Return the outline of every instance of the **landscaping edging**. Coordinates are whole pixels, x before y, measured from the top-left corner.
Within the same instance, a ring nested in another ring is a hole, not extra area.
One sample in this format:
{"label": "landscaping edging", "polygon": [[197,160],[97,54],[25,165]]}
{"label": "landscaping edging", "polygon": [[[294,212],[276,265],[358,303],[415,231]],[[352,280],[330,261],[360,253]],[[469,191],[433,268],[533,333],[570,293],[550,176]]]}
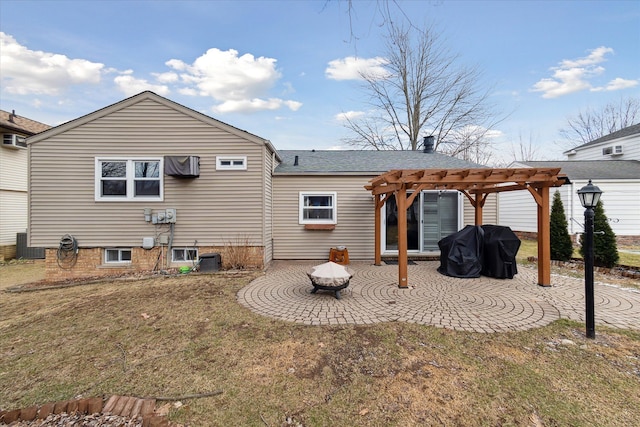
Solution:
{"label": "landscaping edging", "polygon": [[156,400],[125,396],[114,395],[105,400],[99,397],[78,399],[48,403],[40,406],[36,405],[25,408],[8,411],[0,410],[0,425],[10,425],[17,422],[23,421],[27,422],[37,420],[43,420],[52,414],[60,414],[64,413],[71,414],[77,413],[82,414],[98,414],[98,413],[121,416],[127,418],[142,418],[142,427],[169,427],[173,425],[163,416],[155,415]]}

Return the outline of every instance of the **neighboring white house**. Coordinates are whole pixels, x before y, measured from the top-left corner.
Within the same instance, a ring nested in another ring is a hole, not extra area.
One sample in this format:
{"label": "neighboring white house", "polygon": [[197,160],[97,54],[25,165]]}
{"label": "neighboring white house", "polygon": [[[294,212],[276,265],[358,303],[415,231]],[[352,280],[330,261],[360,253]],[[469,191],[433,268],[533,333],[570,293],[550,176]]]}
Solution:
{"label": "neighboring white house", "polygon": [[[568,183],[557,189],[560,193],[569,226],[569,234],[583,233],[584,211],[577,196],[577,191],[591,180],[604,192],[601,199],[612,229],[621,243],[640,244],[640,124],[636,124],[565,152],[568,157],[566,161],[534,161],[516,162],[510,167],[561,167],[561,173],[568,175]],[[524,192],[500,193],[499,204],[499,224],[511,227],[514,231],[533,232],[537,230],[536,217],[529,207],[534,204]]]}
{"label": "neighboring white house", "polygon": [[25,138],[50,128],[50,126],[5,111],[0,110],[0,136],[2,140],[2,147],[0,147],[0,260],[11,259],[16,256],[16,235],[21,232],[25,232],[27,227],[28,207],[28,150]]}

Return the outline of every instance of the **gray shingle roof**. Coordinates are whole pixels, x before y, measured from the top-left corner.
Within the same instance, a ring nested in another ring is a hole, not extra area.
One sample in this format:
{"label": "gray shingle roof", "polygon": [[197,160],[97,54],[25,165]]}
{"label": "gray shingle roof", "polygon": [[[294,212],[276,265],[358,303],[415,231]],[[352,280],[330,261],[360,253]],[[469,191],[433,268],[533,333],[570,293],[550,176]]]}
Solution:
{"label": "gray shingle roof", "polygon": [[566,174],[571,181],[577,179],[582,180],[591,179],[596,180],[601,179],[621,179],[640,180],[640,161],[636,160],[609,160],[605,161],[599,160],[588,161],[585,160],[581,161],[535,161],[517,162],[532,167],[561,167],[560,174]]}
{"label": "gray shingle roof", "polygon": [[[275,170],[275,174],[321,174],[325,173],[346,174],[380,174],[395,169],[432,169],[439,168],[443,169],[458,168],[481,168],[485,166],[437,153],[424,153],[420,151],[336,150],[277,150],[283,161]],[[298,166],[294,165],[296,156],[298,157]]]}
{"label": "gray shingle roof", "polygon": [[592,141],[586,143],[575,147],[565,152],[566,153],[573,150],[591,146],[604,142],[621,138],[633,135],[640,133],[640,123],[639,123],[619,130],[607,135],[601,137]]}

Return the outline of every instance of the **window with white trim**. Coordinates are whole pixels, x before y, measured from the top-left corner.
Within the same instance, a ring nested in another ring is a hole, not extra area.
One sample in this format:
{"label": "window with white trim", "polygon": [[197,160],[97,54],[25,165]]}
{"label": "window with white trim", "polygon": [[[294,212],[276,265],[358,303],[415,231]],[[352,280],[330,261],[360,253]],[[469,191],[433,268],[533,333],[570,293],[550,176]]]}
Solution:
{"label": "window with white trim", "polygon": [[216,156],[216,170],[247,170],[247,156]]}
{"label": "window with white trim", "polygon": [[131,263],[132,256],[132,252],[130,248],[110,248],[105,250],[105,264],[120,263]]}
{"label": "window with white trim", "polygon": [[163,201],[163,158],[95,158],[95,201],[137,201],[141,200],[150,201]]}
{"label": "window with white trim", "polygon": [[198,252],[197,248],[172,248],[172,262],[187,262],[196,261],[198,258]]}
{"label": "window with white trim", "polygon": [[337,224],[337,192],[299,192],[299,224]]}

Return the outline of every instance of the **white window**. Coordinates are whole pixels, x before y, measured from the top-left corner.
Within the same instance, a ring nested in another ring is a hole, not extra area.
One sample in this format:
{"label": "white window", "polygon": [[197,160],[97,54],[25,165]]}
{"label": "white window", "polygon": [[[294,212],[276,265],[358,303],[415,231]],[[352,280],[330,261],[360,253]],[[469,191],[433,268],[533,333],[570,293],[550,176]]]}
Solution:
{"label": "white window", "polygon": [[247,170],[247,156],[216,156],[216,170]]}
{"label": "white window", "polygon": [[196,261],[198,258],[198,250],[195,248],[172,248],[172,262],[179,262]]}
{"label": "white window", "polygon": [[299,224],[337,224],[337,192],[299,192]]}
{"label": "white window", "polygon": [[119,248],[113,248],[109,249],[105,249],[105,263],[131,263],[131,256],[132,252],[131,249]]}
{"label": "white window", "polygon": [[163,201],[163,160],[159,158],[131,158],[127,159],[117,158],[95,158],[95,201],[136,201],[140,200],[153,201]]}

